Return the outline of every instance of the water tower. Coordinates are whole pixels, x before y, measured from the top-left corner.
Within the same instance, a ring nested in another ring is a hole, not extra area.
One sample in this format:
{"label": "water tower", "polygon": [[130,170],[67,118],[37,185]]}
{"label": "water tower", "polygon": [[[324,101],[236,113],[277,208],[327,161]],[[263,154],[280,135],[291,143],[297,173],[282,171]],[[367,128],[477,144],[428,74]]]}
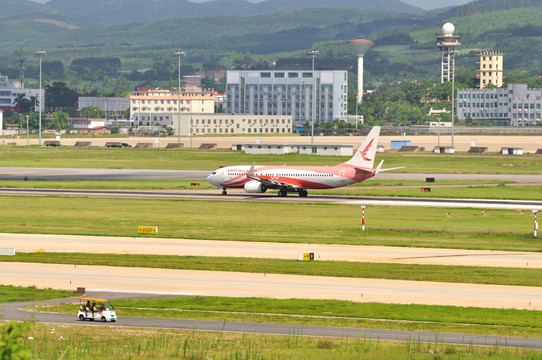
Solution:
{"label": "water tower", "polygon": [[461,45],[460,39],[462,37],[458,35],[454,35],[455,27],[452,23],[445,23],[442,27],[443,35],[436,35],[436,46],[441,50],[441,82],[452,81],[455,77],[455,58],[454,56],[457,52],[456,48]]}
{"label": "water tower", "polygon": [[357,99],[357,103],[361,103],[363,92],[363,78],[364,56],[365,54],[374,43],[375,42],[365,39],[362,35],[352,40],[348,41],[348,43],[352,49],[357,55],[358,59],[358,77],[357,92],[358,90]]}

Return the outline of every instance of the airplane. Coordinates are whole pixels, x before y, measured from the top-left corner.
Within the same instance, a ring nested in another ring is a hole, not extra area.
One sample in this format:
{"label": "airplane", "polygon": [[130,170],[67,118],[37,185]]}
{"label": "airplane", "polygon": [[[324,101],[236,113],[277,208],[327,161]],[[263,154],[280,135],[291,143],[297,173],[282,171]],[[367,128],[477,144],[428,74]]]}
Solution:
{"label": "airplane", "polygon": [[223,167],[212,172],[207,178],[208,182],[223,190],[221,195],[227,195],[227,188],[242,188],[248,193],[263,193],[270,189],[278,189],[278,197],[286,197],[289,192],[297,192],[300,197],[304,197],[308,195],[307,189],[328,189],[341,187],[361,182],[381,172],[398,169],[402,167],[382,169],[383,159],[375,170],[373,167],[380,130],[379,126],[375,125],[351,159],[343,163],[333,166],[255,166],[255,162],[251,166],[245,165]]}

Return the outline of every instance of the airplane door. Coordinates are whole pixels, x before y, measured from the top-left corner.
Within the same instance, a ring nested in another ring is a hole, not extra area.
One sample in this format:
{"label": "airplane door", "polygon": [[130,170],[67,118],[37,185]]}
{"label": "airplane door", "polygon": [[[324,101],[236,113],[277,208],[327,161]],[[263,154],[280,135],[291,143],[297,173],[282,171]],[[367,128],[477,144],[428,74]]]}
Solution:
{"label": "airplane door", "polygon": [[340,174],[339,172],[340,178],[340,183],[345,183],[345,170],[340,170]]}

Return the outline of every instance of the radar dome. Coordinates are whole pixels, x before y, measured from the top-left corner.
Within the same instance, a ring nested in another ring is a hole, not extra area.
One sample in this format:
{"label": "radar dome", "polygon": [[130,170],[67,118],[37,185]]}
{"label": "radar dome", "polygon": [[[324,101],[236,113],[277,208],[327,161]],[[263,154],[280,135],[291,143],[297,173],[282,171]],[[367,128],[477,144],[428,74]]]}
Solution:
{"label": "radar dome", "polygon": [[442,27],[443,35],[446,36],[452,36],[455,30],[455,26],[451,23],[445,23]]}

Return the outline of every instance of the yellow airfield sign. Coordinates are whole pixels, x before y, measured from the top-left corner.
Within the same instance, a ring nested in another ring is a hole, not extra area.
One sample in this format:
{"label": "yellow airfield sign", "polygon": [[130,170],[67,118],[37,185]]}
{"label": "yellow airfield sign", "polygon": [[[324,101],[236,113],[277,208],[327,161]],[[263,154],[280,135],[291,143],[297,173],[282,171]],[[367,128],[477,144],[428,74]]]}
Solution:
{"label": "yellow airfield sign", "polygon": [[158,227],[154,226],[139,226],[138,229],[138,233],[141,234],[157,234],[158,232]]}

